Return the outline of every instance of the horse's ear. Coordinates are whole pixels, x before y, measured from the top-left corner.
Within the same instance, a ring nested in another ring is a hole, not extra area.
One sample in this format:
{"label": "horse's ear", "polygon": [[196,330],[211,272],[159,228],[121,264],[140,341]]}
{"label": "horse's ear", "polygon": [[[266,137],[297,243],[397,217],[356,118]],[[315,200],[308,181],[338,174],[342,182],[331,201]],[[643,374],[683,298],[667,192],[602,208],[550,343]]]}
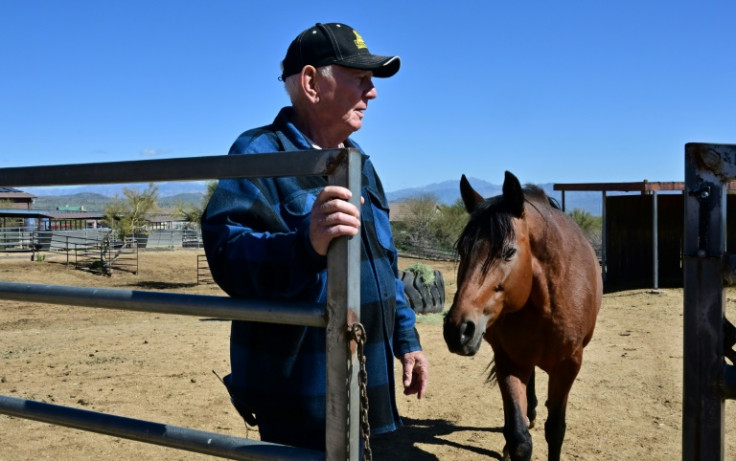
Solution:
{"label": "horse's ear", "polygon": [[509,206],[511,214],[517,218],[523,216],[524,204],[524,194],[520,182],[513,174],[506,170],[503,188],[503,195],[506,202]]}
{"label": "horse's ear", "polygon": [[460,181],[460,190],[462,199],[464,203],[466,209],[468,213],[472,213],[474,209],[484,201],[484,198],[473,189],[469,182],[464,174],[463,174]]}

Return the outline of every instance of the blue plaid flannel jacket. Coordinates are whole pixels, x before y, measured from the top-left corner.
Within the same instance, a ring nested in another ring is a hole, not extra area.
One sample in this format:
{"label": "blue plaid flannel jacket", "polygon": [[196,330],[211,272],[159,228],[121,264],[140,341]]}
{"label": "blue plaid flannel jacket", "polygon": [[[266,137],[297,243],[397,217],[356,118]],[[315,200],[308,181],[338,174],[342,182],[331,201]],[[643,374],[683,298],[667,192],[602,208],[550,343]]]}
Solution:
{"label": "blue plaid flannel jacket", "polygon": [[[260,299],[281,299],[326,302],[326,258],[315,253],[309,241],[308,232],[311,207],[319,191],[327,185],[324,177],[281,178],[220,180],[202,218],[202,229],[206,254],[214,280],[231,296]],[[382,185],[368,157],[363,155],[362,192],[365,202],[361,210],[361,321],[367,329],[366,353],[367,357],[369,412],[372,433],[379,434],[394,430],[401,423],[395,401],[393,358],[421,349],[415,326],[415,314],[406,302],[402,282],[398,279],[397,256],[391,233],[387,202]],[[307,427],[319,428],[324,435],[325,395],[325,330],[320,328],[233,321],[231,333],[231,374],[224,379],[236,407],[248,422],[252,414],[266,413],[289,415]],[[241,154],[312,149],[307,139],[290,121],[291,107],[285,107],[272,124],[244,132],[233,144],[229,154]],[[360,148],[348,139],[347,146]]]}

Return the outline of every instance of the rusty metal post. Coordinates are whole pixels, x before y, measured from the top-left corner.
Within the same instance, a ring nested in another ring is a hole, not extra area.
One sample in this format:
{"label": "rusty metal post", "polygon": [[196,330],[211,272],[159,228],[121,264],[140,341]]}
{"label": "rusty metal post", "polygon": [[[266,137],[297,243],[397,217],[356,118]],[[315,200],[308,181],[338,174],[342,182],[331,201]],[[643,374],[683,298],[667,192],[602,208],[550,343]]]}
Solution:
{"label": "rusty metal post", "polygon": [[[326,332],[327,364],[326,413],[326,449],[325,458],[329,461],[344,460],[357,461],[359,457],[360,434],[359,429],[360,402],[359,398],[358,375],[359,366],[356,354],[350,351],[347,341],[348,312],[352,311],[356,322],[360,322],[360,275],[361,241],[359,235],[352,238],[343,237],[334,241],[329,248],[327,266],[328,270],[326,315],[327,319]],[[352,149],[347,152],[345,161],[330,178],[330,184],[342,185],[349,188],[352,193],[351,203],[360,208],[362,161],[362,157],[358,151]]]}
{"label": "rusty metal post", "polygon": [[729,179],[736,176],[736,145],[686,144],[685,161],[684,228],[684,344],[682,461],[722,461],[724,454],[724,395],[720,390],[724,379],[723,334],[724,312],[723,272],[726,253],[726,186]]}

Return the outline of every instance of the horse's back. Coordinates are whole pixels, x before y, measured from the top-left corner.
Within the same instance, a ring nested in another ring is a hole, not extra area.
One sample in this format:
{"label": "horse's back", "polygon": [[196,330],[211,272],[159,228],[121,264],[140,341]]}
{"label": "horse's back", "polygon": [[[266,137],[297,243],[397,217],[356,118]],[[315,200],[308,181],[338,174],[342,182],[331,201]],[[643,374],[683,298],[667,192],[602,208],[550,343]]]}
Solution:
{"label": "horse's back", "polygon": [[568,327],[578,331],[584,346],[592,336],[602,299],[603,290],[601,268],[598,258],[591,244],[576,222],[562,211],[551,206],[550,217],[555,225],[546,228],[556,236],[547,235],[542,243],[547,247],[543,250],[549,254],[546,271],[547,283],[550,290],[550,300],[556,313],[569,323]]}

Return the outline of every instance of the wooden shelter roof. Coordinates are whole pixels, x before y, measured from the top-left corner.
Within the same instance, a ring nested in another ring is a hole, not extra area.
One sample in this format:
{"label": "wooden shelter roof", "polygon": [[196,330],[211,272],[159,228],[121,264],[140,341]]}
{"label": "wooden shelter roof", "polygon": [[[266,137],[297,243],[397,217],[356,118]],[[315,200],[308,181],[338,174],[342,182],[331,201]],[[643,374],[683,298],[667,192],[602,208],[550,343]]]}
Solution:
{"label": "wooden shelter roof", "polygon": [[14,188],[8,187],[0,187],[0,199],[11,199],[24,198],[33,199],[37,198],[37,196]]}
{"label": "wooden shelter roof", "polygon": [[[685,182],[650,182],[645,180],[640,182],[597,183],[557,183],[553,184],[553,189],[557,191],[598,191],[605,192],[609,191],[632,192],[667,191],[683,191],[685,187]],[[736,181],[728,182],[728,190],[736,190]]]}
{"label": "wooden shelter roof", "polygon": [[0,209],[0,217],[38,218],[45,218],[57,220],[82,219],[101,219],[105,216],[103,213],[95,212],[44,210],[40,210],[32,209],[28,210],[22,209],[9,209]]}

